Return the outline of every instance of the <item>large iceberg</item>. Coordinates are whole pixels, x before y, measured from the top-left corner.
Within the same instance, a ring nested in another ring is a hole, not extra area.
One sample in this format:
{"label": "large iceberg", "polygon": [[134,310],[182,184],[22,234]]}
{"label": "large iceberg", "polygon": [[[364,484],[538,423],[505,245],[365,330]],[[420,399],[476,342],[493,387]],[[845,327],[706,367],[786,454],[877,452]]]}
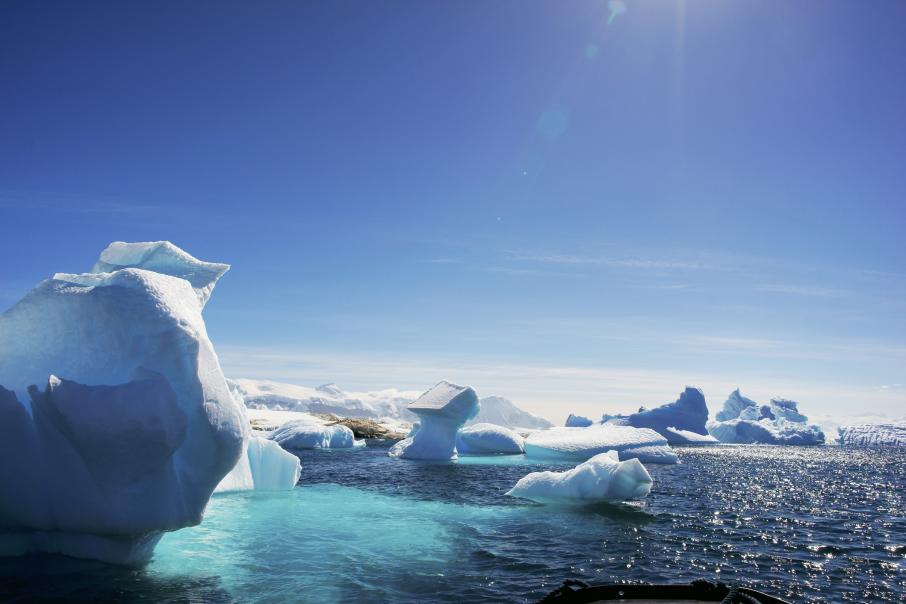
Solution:
{"label": "large iceberg", "polygon": [[854,446],[906,446],[906,421],[875,424],[867,423],[855,424],[838,427],[838,439],[841,445]]}
{"label": "large iceberg", "polygon": [[528,499],[542,504],[558,504],[585,505],[609,501],[624,501],[644,498],[649,494],[652,484],[652,477],[638,459],[621,461],[616,451],[609,451],[595,456],[570,470],[562,472],[547,471],[531,473],[520,479],[507,495]]}
{"label": "large iceberg", "polygon": [[708,435],[706,425],[708,418],[708,409],[702,391],[696,388],[686,387],[675,402],[669,403],[653,409],[640,411],[630,415],[626,419],[627,425],[639,428],[649,428],[656,431],[667,439],[670,444],[686,444],[706,442],[715,442]]}
{"label": "large iceberg", "polygon": [[[0,393],[0,554],[17,555],[38,550],[136,565],[147,560],[162,533],[199,523],[213,490],[248,452],[249,428],[241,408],[231,396],[202,318],[202,307],[227,266],[200,262],[171,244],[160,242],[143,244],[112,244],[102,254],[95,273],[59,274],[44,281],[0,317]],[[270,459],[275,453],[266,449],[262,454]]]}
{"label": "large iceberg", "polygon": [[508,428],[488,423],[480,423],[462,428],[457,435],[456,444],[457,452],[461,454],[474,455],[519,454],[524,453],[524,439],[516,432]]}
{"label": "large iceberg", "polygon": [[616,451],[622,460],[636,458],[643,462],[662,463],[675,463],[679,460],[663,436],[650,429],[607,424],[581,428],[557,427],[532,433],[525,439],[525,451],[527,456],[541,458],[587,460],[594,456],[611,450]]}
{"label": "large iceberg", "polygon": [[347,426],[338,424],[326,425],[312,419],[305,418],[287,422],[269,434],[268,437],[285,449],[293,450],[304,449],[332,449],[353,448],[366,445],[364,441],[356,441],[352,430]]}
{"label": "large iceberg", "polygon": [[440,460],[451,460],[457,458],[456,443],[457,433],[466,421],[477,415],[480,407],[478,397],[472,388],[459,386],[442,380],[410,405],[407,409],[419,417],[420,425],[414,435],[399,442],[390,449],[389,454],[394,457],[413,459]]}
{"label": "large iceberg", "polygon": [[814,445],[824,444],[825,436],[818,426],[807,424],[808,418],[799,411],[796,402],[784,399],[772,399],[769,405],[761,405],[742,395],[738,389],[730,394],[722,410],[715,415],[715,420],[707,423],[707,431],[722,443],[749,444]]}

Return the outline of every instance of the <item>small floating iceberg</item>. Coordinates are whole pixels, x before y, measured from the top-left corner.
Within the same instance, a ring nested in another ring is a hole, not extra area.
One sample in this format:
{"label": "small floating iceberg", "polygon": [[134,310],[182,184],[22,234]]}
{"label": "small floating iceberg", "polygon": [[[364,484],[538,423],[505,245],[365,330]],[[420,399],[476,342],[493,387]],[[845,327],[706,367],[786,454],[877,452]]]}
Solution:
{"label": "small floating iceberg", "polygon": [[481,455],[520,454],[524,453],[524,438],[514,431],[504,427],[487,423],[479,423],[461,429],[457,435],[456,448],[458,453],[466,455]]}
{"label": "small floating iceberg", "polygon": [[480,407],[478,398],[473,388],[459,386],[445,381],[441,381],[408,406],[408,410],[419,417],[420,425],[414,435],[399,442],[390,449],[389,456],[411,459],[440,460],[451,460],[457,457],[456,445],[457,433],[468,420],[478,414]]}
{"label": "small floating iceberg", "polygon": [[644,428],[606,424],[581,428],[559,427],[535,432],[529,435],[525,442],[525,452],[528,457],[585,460],[604,452],[616,451],[622,460],[636,458],[643,462],[672,464],[678,461],[676,454],[671,450],[665,438],[653,430]]}
{"label": "small floating iceberg", "polygon": [[567,418],[565,423],[565,427],[588,427],[592,425],[593,421],[589,418],[571,413]]}
{"label": "small floating iceberg", "polygon": [[527,499],[544,504],[556,504],[585,505],[610,501],[621,501],[641,499],[649,494],[653,482],[649,473],[638,459],[621,461],[617,451],[609,451],[595,456],[570,470],[560,472],[548,471],[531,473],[520,479],[507,495]]}
{"label": "small floating iceberg", "polygon": [[325,425],[312,418],[304,418],[287,422],[269,434],[269,438],[283,448],[289,450],[314,449],[339,449],[365,446],[365,441],[355,439],[353,431],[345,425]]}

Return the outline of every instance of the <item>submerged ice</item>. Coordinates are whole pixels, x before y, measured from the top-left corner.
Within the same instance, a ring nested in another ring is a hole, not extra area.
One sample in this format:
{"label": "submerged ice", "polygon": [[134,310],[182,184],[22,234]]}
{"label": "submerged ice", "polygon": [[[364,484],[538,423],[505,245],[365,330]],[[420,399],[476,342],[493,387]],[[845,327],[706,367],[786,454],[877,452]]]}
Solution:
{"label": "submerged ice", "polygon": [[243,409],[231,396],[202,318],[202,308],[227,265],[201,262],[166,242],[134,244],[114,243],[104,251],[92,274],[59,274],[41,283],[0,317],[0,391],[0,554],[14,555],[41,550],[122,563],[140,563],[147,560],[162,532],[197,524],[214,489],[245,457],[249,468],[288,466],[284,451],[263,447],[250,458],[250,435]]}
{"label": "submerged ice", "polygon": [[622,461],[615,450],[596,455],[572,469],[563,472],[547,471],[531,473],[522,478],[507,494],[545,504],[561,504],[584,505],[608,501],[622,501],[644,498],[649,494],[652,484],[651,476],[638,459]]}

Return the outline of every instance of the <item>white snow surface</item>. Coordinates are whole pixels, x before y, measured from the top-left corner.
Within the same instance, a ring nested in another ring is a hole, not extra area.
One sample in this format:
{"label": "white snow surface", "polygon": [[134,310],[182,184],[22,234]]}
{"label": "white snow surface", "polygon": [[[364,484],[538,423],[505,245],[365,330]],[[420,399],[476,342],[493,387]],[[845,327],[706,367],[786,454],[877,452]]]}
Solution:
{"label": "white snow surface", "polygon": [[419,428],[413,435],[394,445],[389,452],[392,457],[433,460],[451,460],[457,458],[456,443],[457,434],[466,421],[478,414],[480,404],[475,391],[470,387],[459,386],[446,381],[441,381],[409,405],[408,409],[419,417]]}
{"label": "white snow surface", "polygon": [[841,445],[852,446],[906,446],[906,420],[897,422],[872,424],[864,423],[841,426],[838,430],[838,439]]}
{"label": "white snow surface", "polygon": [[269,434],[268,438],[277,443],[282,447],[289,450],[302,449],[325,449],[352,448],[365,445],[365,441],[356,441],[353,432],[349,427],[342,425],[326,425],[322,422],[306,418],[300,418],[286,423]]}
{"label": "white snow surface", "polygon": [[459,454],[474,455],[519,454],[524,453],[524,440],[522,436],[513,430],[498,425],[487,423],[480,423],[464,427],[459,431],[456,441],[456,449]]}
{"label": "white snow surface", "polygon": [[525,453],[530,457],[586,460],[603,452],[616,451],[623,460],[636,458],[644,462],[661,463],[675,463],[679,460],[676,455],[670,448],[665,438],[651,429],[609,424],[601,424],[583,428],[557,427],[532,433],[525,439]]}
{"label": "white snow surface", "polygon": [[[0,316],[0,386],[0,442],[0,554],[17,555],[39,550],[128,564],[145,563],[163,532],[199,523],[213,490],[246,453],[249,429],[241,406],[232,398],[202,319],[202,296],[188,279],[143,268],[125,268],[109,272],[74,275],[60,274],[39,284],[23,299]],[[209,295],[216,277],[196,282]],[[190,255],[185,254],[165,266],[172,271]],[[131,248],[137,257],[156,243]],[[228,265],[216,265],[220,275]]]}
{"label": "white snow surface", "polygon": [[638,459],[622,461],[616,451],[609,451],[595,456],[572,469],[561,472],[547,471],[531,473],[519,480],[507,495],[528,499],[543,504],[585,505],[609,501],[624,501],[644,498],[649,494],[652,484],[652,477]]}

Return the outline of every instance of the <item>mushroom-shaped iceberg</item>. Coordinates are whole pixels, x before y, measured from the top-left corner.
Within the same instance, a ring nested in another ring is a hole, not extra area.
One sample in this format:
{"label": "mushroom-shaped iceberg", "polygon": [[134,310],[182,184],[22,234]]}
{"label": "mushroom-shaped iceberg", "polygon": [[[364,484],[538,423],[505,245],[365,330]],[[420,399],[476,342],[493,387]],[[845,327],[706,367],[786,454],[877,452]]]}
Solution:
{"label": "mushroom-shaped iceberg", "polygon": [[478,397],[472,388],[460,386],[445,381],[441,381],[408,406],[408,410],[417,415],[421,425],[414,435],[399,442],[391,448],[389,454],[394,457],[413,459],[438,460],[451,460],[457,457],[456,444],[457,432],[466,422],[477,414],[480,408]]}

